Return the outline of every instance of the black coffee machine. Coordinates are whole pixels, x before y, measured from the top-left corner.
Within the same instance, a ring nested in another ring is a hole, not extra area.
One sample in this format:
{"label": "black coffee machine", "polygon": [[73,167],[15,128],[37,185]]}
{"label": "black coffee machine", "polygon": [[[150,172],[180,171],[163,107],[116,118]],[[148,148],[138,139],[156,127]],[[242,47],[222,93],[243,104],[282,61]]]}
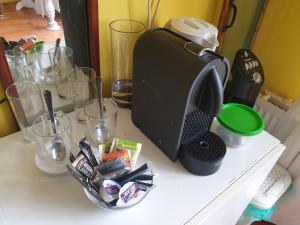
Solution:
{"label": "black coffee machine", "polygon": [[213,118],[218,115],[220,109],[223,103],[223,90],[228,76],[229,68],[229,64],[227,59],[203,48],[199,45],[181,36],[166,29],[159,28],[148,31],[141,35],[135,46],[133,60],[133,90],[132,113],[132,120],[137,127],[147,136],[174,162],[178,157],[186,169],[195,174],[200,175],[208,175],[216,172],[219,168],[226,152],[226,147],[223,141],[216,135],[209,131]]}
{"label": "black coffee machine", "polygon": [[246,49],[240,49],[236,54],[234,62],[232,68],[232,73],[231,71],[232,78],[226,90],[225,101],[227,103],[231,102],[240,103],[252,107],[254,106],[256,99],[264,82],[264,74],[262,66],[260,62],[256,56],[250,50]]}

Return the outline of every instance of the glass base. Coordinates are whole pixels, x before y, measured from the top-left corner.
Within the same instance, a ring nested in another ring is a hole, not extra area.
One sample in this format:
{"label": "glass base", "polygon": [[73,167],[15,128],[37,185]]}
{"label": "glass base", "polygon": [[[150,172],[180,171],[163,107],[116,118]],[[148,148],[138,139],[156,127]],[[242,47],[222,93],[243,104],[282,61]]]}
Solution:
{"label": "glass base", "polygon": [[[24,142],[26,143],[35,144],[36,142],[35,136],[34,135],[31,129],[31,127],[29,128],[25,128],[21,129],[23,133]],[[28,130],[29,129],[31,130]]]}
{"label": "glass base", "polygon": [[67,172],[67,168],[65,164],[64,163],[60,165],[50,165],[48,164],[43,160],[36,154],[35,157],[35,163],[38,168],[42,171],[48,174],[54,175],[63,174]]}
{"label": "glass base", "polygon": [[124,108],[131,108],[132,96],[132,80],[126,79],[122,79],[124,80],[118,80],[113,83],[112,88],[113,89],[112,93],[112,97],[119,107]]}
{"label": "glass base", "polygon": [[75,117],[77,121],[78,122],[82,124],[86,124],[85,114],[84,113],[84,109],[83,109],[84,107],[80,108],[75,108]]}
{"label": "glass base", "polygon": [[112,97],[112,98],[114,101],[118,106],[118,107],[122,108],[126,108],[131,109],[131,100],[130,102],[126,101],[122,101],[118,99],[113,96]]}

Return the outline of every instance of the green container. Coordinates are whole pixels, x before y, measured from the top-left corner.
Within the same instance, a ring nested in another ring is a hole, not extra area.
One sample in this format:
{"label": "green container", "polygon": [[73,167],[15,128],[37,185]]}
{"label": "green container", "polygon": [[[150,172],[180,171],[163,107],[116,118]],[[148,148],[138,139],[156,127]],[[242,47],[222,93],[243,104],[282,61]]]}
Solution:
{"label": "green container", "polygon": [[249,138],[258,134],[264,129],[264,122],[260,115],[253,109],[247,106],[241,104],[233,103],[230,103],[223,105],[220,114],[217,118],[220,125],[217,130],[218,135],[221,137],[228,147],[238,147],[242,145],[247,142]]}

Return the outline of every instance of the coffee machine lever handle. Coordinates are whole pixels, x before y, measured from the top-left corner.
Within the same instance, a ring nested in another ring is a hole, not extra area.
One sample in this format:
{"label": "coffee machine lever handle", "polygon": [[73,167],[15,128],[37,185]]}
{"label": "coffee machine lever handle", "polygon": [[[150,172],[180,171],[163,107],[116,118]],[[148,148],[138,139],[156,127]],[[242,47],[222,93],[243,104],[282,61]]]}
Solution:
{"label": "coffee machine lever handle", "polygon": [[204,89],[204,93],[202,93],[199,104],[199,109],[205,113],[212,118],[213,117],[217,116],[222,106],[223,102],[223,87],[222,82],[220,78],[220,76],[216,68],[215,67],[211,68],[211,69],[207,75],[207,81]]}

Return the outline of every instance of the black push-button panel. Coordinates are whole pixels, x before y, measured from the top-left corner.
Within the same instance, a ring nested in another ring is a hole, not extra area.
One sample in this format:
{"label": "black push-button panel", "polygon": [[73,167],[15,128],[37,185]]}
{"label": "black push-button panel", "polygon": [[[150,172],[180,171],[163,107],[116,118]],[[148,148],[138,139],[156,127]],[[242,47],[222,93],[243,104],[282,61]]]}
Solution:
{"label": "black push-button panel", "polygon": [[254,82],[258,85],[260,85],[263,81],[263,71],[261,63],[259,61],[255,55],[251,52],[245,49],[243,49],[238,52],[236,60],[238,60],[239,63],[238,64],[241,68],[243,72],[243,73],[246,77]]}

